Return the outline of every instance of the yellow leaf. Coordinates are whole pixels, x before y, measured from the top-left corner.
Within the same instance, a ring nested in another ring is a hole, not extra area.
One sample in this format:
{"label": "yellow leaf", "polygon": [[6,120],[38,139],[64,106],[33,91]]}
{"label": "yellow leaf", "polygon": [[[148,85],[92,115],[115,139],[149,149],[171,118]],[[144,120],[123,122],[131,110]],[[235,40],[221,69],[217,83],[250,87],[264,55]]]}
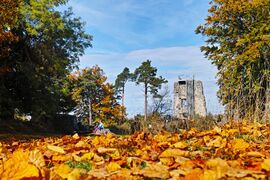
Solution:
{"label": "yellow leaf", "polygon": [[34,150],[30,152],[29,155],[29,162],[30,162],[36,166],[38,167],[42,167],[45,166],[45,162],[44,158],[42,154],[39,150]]}
{"label": "yellow leaf", "polygon": [[117,150],[116,148],[108,148],[100,147],[97,149],[98,153],[109,153],[113,152]]}
{"label": "yellow leaf", "polygon": [[93,160],[96,162],[100,162],[104,160],[105,159],[101,156],[96,155],[98,154],[94,154]]}
{"label": "yellow leaf", "polygon": [[190,171],[185,175],[185,179],[189,180],[200,179],[201,179],[201,178],[203,174],[203,170],[199,168],[194,168],[196,169],[191,169],[191,171]]}
{"label": "yellow leaf", "polygon": [[262,169],[267,170],[265,171],[270,171],[270,159],[264,159],[263,163],[261,165]]}
{"label": "yellow leaf", "polygon": [[180,149],[184,149],[189,146],[188,145],[188,144],[184,142],[178,142],[174,144],[173,143],[173,147]]}
{"label": "yellow leaf", "polygon": [[229,129],[227,133],[225,134],[230,135],[232,135],[240,131],[237,129]]}
{"label": "yellow leaf", "polygon": [[84,154],[81,158],[81,160],[90,160],[94,157],[95,153],[91,152],[89,153]]}
{"label": "yellow leaf", "polygon": [[219,127],[215,126],[214,131],[219,134],[221,134],[222,129]]}
{"label": "yellow leaf", "polygon": [[211,139],[209,136],[203,136],[204,143],[207,144]]}
{"label": "yellow leaf", "polygon": [[22,149],[18,149],[20,150],[15,150],[17,151],[13,152],[12,157],[12,159],[15,159],[13,160],[19,162],[22,161],[28,161],[29,152],[27,151],[23,151]]}
{"label": "yellow leaf", "polygon": [[121,167],[118,163],[112,162],[111,162],[106,166],[106,170],[110,173],[118,170],[122,168]]}
{"label": "yellow leaf", "polygon": [[180,163],[182,163],[186,161],[189,161],[190,159],[183,157],[179,156],[175,158],[175,162]]}
{"label": "yellow leaf", "polygon": [[172,158],[160,158],[160,162],[164,165],[169,166],[173,164],[174,163],[174,159]]}
{"label": "yellow leaf", "polygon": [[210,177],[211,175],[213,178],[214,179],[218,179],[226,175],[224,174],[229,170],[229,166],[226,161],[219,158],[215,158],[217,159],[211,159],[206,162],[207,167],[211,170],[213,170],[208,172],[207,171],[206,176]]}
{"label": "yellow leaf", "polygon": [[39,176],[39,171],[34,165],[30,164],[26,161],[15,161],[14,159],[10,159],[4,163],[4,169],[1,175],[1,179],[4,180],[11,180],[9,179],[17,180],[25,178],[30,178],[28,179],[34,178],[38,178]]}
{"label": "yellow leaf", "polygon": [[232,143],[232,148],[235,150],[244,150],[248,148],[249,146],[249,142],[248,144],[245,140],[241,139],[235,139]]}
{"label": "yellow leaf", "polygon": [[79,142],[75,144],[75,147],[79,147],[77,148],[83,147],[87,147],[88,145],[85,141],[81,140]]}
{"label": "yellow leaf", "polygon": [[91,144],[95,146],[96,146],[100,143],[99,138],[97,135],[92,141]]}
{"label": "yellow leaf", "polygon": [[167,149],[159,155],[161,156],[159,157],[173,157],[182,156],[186,156],[190,153],[188,151],[184,151],[179,149]]}
{"label": "yellow leaf", "polygon": [[171,176],[176,178],[179,179],[180,175],[184,175],[184,177],[187,173],[184,171],[180,169],[177,169],[170,171],[170,174]]}
{"label": "yellow leaf", "polygon": [[78,139],[80,138],[78,134],[77,133],[72,136],[72,137],[77,140]]}
{"label": "yellow leaf", "polygon": [[81,161],[83,159],[79,156],[75,154],[77,153],[72,153],[72,156],[75,161]]}
{"label": "yellow leaf", "polygon": [[261,153],[256,151],[251,151],[253,152],[247,152],[246,155],[252,157],[263,157],[265,156]]}
{"label": "yellow leaf", "polygon": [[189,154],[192,156],[196,156],[197,157],[198,156],[203,157],[203,152],[201,151],[194,151]]}
{"label": "yellow leaf", "polygon": [[124,179],[122,180],[127,179],[132,179],[131,176],[132,171],[129,169],[122,168],[122,170],[121,168],[118,172],[117,170],[117,178],[120,179]]}
{"label": "yellow leaf", "polygon": [[88,172],[89,175],[95,178],[91,178],[94,179],[105,179],[106,175],[107,177],[108,175],[107,171],[103,168],[101,169],[94,169]]}
{"label": "yellow leaf", "polygon": [[216,137],[212,140],[209,141],[211,142],[206,143],[206,146],[211,147],[221,147],[222,143],[223,145],[222,140],[223,140],[221,136],[214,136]]}
{"label": "yellow leaf", "polygon": [[255,180],[255,178],[251,177],[246,177],[242,178],[242,180]]}
{"label": "yellow leaf", "polygon": [[211,159],[206,162],[207,167],[210,169],[217,169],[215,168],[219,167],[224,170],[227,170],[229,167],[226,161],[222,159],[218,158],[214,158],[216,159]]}
{"label": "yellow leaf", "polygon": [[67,180],[79,180],[81,176],[81,172],[82,173],[80,169],[75,168],[72,172],[67,175]]}
{"label": "yellow leaf", "polygon": [[64,154],[65,152],[63,148],[58,146],[50,145],[48,145],[47,148],[52,151],[57,152],[61,154]]}
{"label": "yellow leaf", "polygon": [[118,150],[114,151],[114,152],[109,154],[114,160],[119,159],[121,158],[120,154]]}
{"label": "yellow leaf", "polygon": [[216,172],[212,170],[206,170],[205,172],[204,170],[203,177],[202,179],[205,180],[215,180],[219,179]]}
{"label": "yellow leaf", "polygon": [[256,130],[253,131],[253,136],[256,137],[262,136],[262,133],[260,131]]}
{"label": "yellow leaf", "polygon": [[148,164],[144,169],[138,170],[133,172],[133,174],[141,175],[148,178],[156,178],[167,179],[171,176],[170,175],[168,171],[168,167],[160,164]]}
{"label": "yellow leaf", "polygon": [[71,154],[67,154],[63,155],[62,154],[60,155],[53,155],[52,160],[55,161],[65,162],[66,161],[72,160],[72,158],[73,158]]}
{"label": "yellow leaf", "polygon": [[68,175],[72,170],[68,165],[64,164],[60,164],[59,166],[54,167],[54,169],[55,173],[59,175],[61,177],[65,179],[69,176]]}

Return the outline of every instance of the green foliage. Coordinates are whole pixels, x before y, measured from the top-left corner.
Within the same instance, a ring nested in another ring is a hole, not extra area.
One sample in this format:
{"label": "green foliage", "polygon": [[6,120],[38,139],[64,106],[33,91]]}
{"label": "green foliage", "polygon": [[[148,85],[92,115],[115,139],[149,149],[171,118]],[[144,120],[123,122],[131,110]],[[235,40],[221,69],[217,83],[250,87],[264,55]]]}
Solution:
{"label": "green foliage", "polygon": [[270,16],[269,12],[270,6],[270,0],[258,0],[254,1],[246,0],[239,1],[229,0],[212,0],[209,11],[210,15],[206,19],[206,23],[197,28],[196,33],[199,33],[207,37],[205,45],[201,49],[218,69],[218,84],[220,88],[218,95],[222,103],[227,106],[230,115],[235,115],[241,118],[247,117],[256,118],[261,118],[264,113],[270,113],[266,111],[267,98],[270,96],[269,90],[270,86],[270,35]]}
{"label": "green foliage", "polygon": [[44,0],[40,1],[32,0],[25,0],[20,2],[20,12],[24,27],[28,34],[32,36],[41,36],[45,33],[52,30],[57,29],[64,29],[64,23],[61,16],[59,12],[55,11],[54,8],[58,6],[67,2],[67,0]]}
{"label": "green foliage", "polygon": [[[12,117],[16,108],[22,113],[31,115],[33,120],[37,120],[46,117],[51,116],[56,113],[64,111],[63,105],[65,97],[61,90],[63,85],[63,81],[70,70],[74,68],[79,60],[79,56],[83,54],[84,50],[91,45],[92,37],[84,32],[84,25],[79,18],[74,18],[70,9],[62,13],[55,9],[57,6],[67,2],[62,0],[47,0],[37,1],[32,0],[28,1],[18,1],[17,8],[18,17],[14,23],[10,23],[9,28],[12,33],[17,39],[16,41],[9,40],[0,43],[0,58],[0,69],[2,69],[0,79],[0,96],[4,98],[0,98],[0,118]],[[9,51],[7,57],[1,54],[5,54],[6,48]]]}
{"label": "green foliage", "polygon": [[122,121],[125,117],[125,108],[124,104],[125,92],[125,84],[126,84],[128,80],[130,80],[132,75],[131,74],[129,70],[129,68],[125,67],[123,71],[118,75],[115,81],[115,91],[118,95],[119,92],[121,94],[122,104]]}
{"label": "green foliage", "polygon": [[149,60],[147,60],[140,65],[135,71],[134,74],[133,79],[136,83],[138,85],[142,83],[148,92],[149,92],[154,95],[157,95],[158,89],[160,89],[162,84],[168,82],[162,77],[157,77],[157,70],[156,68],[151,66],[151,61]]}
{"label": "green foliage", "polygon": [[129,68],[125,67],[123,71],[118,75],[115,81],[115,88],[117,92],[121,91],[119,92],[124,93],[124,91],[125,85],[130,78],[131,78],[131,74],[129,70]]}

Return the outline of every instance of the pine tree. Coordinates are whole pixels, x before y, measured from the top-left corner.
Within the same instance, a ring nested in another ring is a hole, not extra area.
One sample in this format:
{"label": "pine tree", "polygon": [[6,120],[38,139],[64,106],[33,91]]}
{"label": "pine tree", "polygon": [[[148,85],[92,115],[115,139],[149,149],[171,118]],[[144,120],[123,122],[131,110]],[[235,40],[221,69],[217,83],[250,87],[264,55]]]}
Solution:
{"label": "pine tree", "polygon": [[125,96],[125,86],[128,81],[129,79],[130,81],[131,75],[129,68],[125,67],[123,71],[118,75],[115,81],[115,89],[117,94],[119,93],[121,94],[122,104],[122,119],[124,118],[125,114],[125,106],[124,102]]}
{"label": "pine tree", "polygon": [[158,91],[163,83],[167,83],[167,79],[166,81],[163,77],[157,77],[157,68],[151,66],[151,61],[149,60],[144,61],[146,62],[142,62],[141,66],[138,67],[135,71],[133,75],[133,81],[135,81],[137,85],[142,84],[143,84],[144,88],[144,119],[145,123],[147,119],[148,98],[148,93],[155,95],[157,95]]}

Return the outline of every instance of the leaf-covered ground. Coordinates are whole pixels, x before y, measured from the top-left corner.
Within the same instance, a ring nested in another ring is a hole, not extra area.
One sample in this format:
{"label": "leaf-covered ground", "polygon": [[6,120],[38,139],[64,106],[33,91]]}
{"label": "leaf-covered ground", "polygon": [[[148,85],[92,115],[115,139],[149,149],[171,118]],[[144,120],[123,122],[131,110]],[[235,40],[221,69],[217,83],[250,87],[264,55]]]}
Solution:
{"label": "leaf-covered ground", "polygon": [[39,179],[223,179],[267,179],[270,174],[270,143],[269,139],[270,125],[261,125],[256,123],[250,124],[243,123],[236,127],[225,126],[221,128],[217,127],[212,130],[200,132],[194,129],[176,134],[164,132],[157,135],[153,135],[143,132],[128,136],[116,136],[112,135],[91,137],[70,136],[35,139],[28,142],[22,141],[3,141],[0,145],[0,175],[1,179],[20,179],[24,178]]}

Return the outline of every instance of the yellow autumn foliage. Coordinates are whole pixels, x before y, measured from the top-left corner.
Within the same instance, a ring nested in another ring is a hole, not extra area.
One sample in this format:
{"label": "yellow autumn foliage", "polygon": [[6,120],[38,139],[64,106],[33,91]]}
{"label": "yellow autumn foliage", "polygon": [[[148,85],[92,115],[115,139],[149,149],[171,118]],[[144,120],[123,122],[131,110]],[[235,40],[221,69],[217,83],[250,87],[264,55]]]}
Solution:
{"label": "yellow autumn foliage", "polygon": [[[248,123],[240,124],[244,131],[240,132],[236,132],[229,126],[217,127],[212,130],[204,131],[199,131],[194,129],[173,134],[164,132],[154,135],[142,132],[127,136],[105,135],[93,137],[74,135],[55,138],[48,138],[26,142],[22,141],[14,141],[10,143],[15,146],[11,146],[5,141],[1,142],[1,150],[0,173],[1,179],[68,179],[72,180],[83,179],[149,179],[153,178],[168,179],[249,179],[266,179],[270,171],[270,166],[269,139],[264,137],[270,137],[269,125],[253,125]],[[260,131],[260,133],[254,133],[254,131]]]}

